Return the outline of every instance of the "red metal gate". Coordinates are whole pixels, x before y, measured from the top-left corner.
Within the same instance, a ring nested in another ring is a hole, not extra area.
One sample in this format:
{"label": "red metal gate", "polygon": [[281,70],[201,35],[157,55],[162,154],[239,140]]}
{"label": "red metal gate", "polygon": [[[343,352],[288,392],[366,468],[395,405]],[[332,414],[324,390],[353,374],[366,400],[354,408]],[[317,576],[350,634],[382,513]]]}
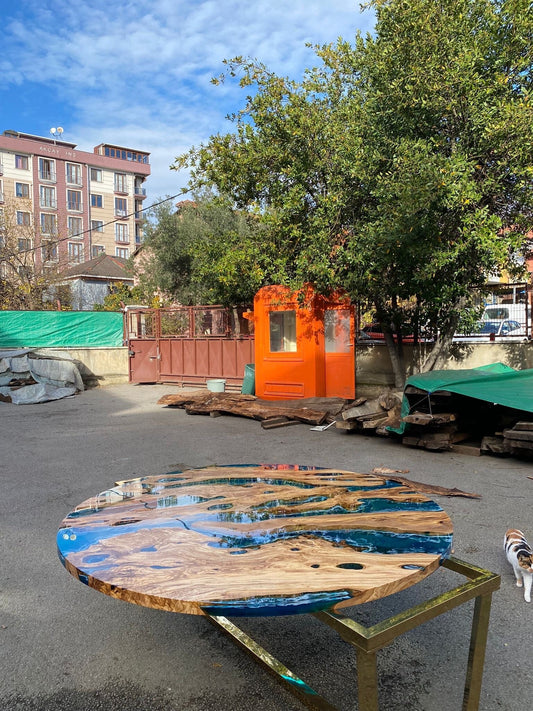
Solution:
{"label": "red metal gate", "polygon": [[254,363],[254,340],[252,323],[243,317],[241,308],[231,310],[218,306],[175,307],[162,309],[128,306],[125,312],[125,330],[129,351],[129,381],[133,383],[164,382],[175,382],[184,385],[204,384],[209,379],[226,379],[226,389],[240,389],[244,378],[245,365]]}

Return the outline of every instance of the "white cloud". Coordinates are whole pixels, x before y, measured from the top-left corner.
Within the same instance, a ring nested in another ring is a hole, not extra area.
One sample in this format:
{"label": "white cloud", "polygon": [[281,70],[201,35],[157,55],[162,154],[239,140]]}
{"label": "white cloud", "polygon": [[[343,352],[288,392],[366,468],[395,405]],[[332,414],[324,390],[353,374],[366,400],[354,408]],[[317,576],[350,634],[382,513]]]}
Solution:
{"label": "white cloud", "polygon": [[74,4],[64,0],[26,0],[24,7],[12,10],[4,16],[3,47],[0,62],[4,87],[21,87],[26,82],[50,86],[64,101],[73,120],[67,128],[69,137],[85,150],[103,141],[151,151],[152,157],[152,176],[148,182],[150,196],[158,196],[173,192],[179,177],[167,168],[176,156],[220,130],[231,130],[223,116],[242,105],[244,98],[234,85],[212,86],[209,80],[223,71],[223,60],[238,55],[255,57],[277,73],[298,78],[304,69],[315,62],[315,55],[304,45],[334,42],[339,35],[352,40],[357,27],[370,30],[373,20],[372,13],[359,14],[357,0],[294,0],[290,3],[274,0],[153,0],[149,3],[135,3],[128,0],[95,0]]}

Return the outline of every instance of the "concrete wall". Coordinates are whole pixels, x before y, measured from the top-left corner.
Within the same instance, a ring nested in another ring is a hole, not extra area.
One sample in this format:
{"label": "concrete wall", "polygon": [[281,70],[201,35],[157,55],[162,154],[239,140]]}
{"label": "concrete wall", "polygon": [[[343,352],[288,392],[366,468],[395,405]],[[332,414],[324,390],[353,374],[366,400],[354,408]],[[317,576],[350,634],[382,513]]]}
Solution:
{"label": "concrete wall", "polygon": [[72,359],[76,362],[86,387],[92,387],[98,385],[108,385],[128,382],[128,349],[124,347],[105,347],[103,348],[47,348],[35,349],[38,353]]}
{"label": "concrete wall", "polygon": [[[533,340],[523,343],[455,343],[450,350],[448,358],[443,368],[447,370],[472,368],[496,362],[501,362],[518,370],[533,369]],[[394,379],[387,347],[383,344],[374,345],[356,345],[356,391],[358,397],[375,397],[384,388],[390,387],[394,389]],[[406,344],[405,349],[408,368],[407,375],[412,372],[413,347]],[[428,343],[428,349],[432,346]]]}
{"label": "concrete wall", "polygon": [[[38,349],[38,352],[70,358],[76,361],[87,387],[128,382],[128,350],[125,346],[115,348],[84,348]],[[499,361],[519,370],[533,369],[533,341],[525,343],[494,343],[478,344],[458,343],[453,345],[444,369],[471,368]],[[394,388],[394,380],[388,351],[385,345],[356,345],[356,396],[374,397],[385,388]],[[412,359],[412,346],[405,346],[409,364]]]}

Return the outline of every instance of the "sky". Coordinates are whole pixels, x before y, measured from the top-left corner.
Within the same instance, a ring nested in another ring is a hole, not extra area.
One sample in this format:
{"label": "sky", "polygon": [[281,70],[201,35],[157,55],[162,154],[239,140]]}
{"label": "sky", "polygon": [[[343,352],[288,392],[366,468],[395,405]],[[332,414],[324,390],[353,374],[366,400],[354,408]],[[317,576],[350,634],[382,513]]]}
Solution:
{"label": "sky", "polygon": [[278,74],[299,80],[304,69],[319,63],[313,50],[305,46],[335,42],[339,37],[352,42],[358,29],[364,33],[373,31],[373,12],[360,10],[359,0],[153,0],[147,3],[130,0],[88,0],[82,4],[65,0],[25,0],[21,3],[0,0],[3,31],[0,58],[0,133],[7,129],[50,138],[50,128],[63,127],[63,140],[75,143],[80,150],[89,151],[102,142],[149,152],[152,173],[147,182],[148,204],[179,192],[186,186],[187,174],[169,170],[177,155],[208,141],[209,136],[234,130],[226,115],[244,106],[246,93],[234,81],[215,86],[210,81],[224,71],[223,61],[239,55],[256,59]]}

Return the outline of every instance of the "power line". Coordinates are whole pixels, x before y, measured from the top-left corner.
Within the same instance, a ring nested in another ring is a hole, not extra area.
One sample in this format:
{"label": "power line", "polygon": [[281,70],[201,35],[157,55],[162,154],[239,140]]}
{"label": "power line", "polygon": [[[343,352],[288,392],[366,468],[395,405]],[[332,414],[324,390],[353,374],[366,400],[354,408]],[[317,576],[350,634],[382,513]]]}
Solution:
{"label": "power line", "polygon": [[[164,203],[182,196],[190,192],[190,189],[183,189],[177,194],[164,199],[147,207],[132,212],[120,218],[114,219],[106,223],[102,223],[102,228],[118,223],[122,223],[122,221],[140,213],[150,210]],[[90,227],[78,233],[54,240],[46,240],[46,247],[54,246],[66,241],[82,237],[86,234],[93,232]],[[19,255],[29,253],[36,252],[42,245],[43,240],[41,234],[41,243],[39,247],[35,246],[24,249],[18,250],[9,254],[0,255],[0,261],[6,261]]]}

